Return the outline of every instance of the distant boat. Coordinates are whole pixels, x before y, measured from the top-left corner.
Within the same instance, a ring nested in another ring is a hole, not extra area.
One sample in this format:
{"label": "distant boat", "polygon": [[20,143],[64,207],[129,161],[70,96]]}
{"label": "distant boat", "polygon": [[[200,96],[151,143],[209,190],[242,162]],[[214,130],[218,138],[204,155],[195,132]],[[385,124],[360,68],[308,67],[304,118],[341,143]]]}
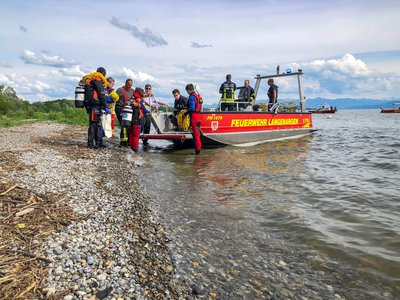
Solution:
{"label": "distant boat", "polygon": [[381,113],[400,113],[400,103],[394,103],[393,106],[393,108],[387,109],[381,108]]}
{"label": "distant boat", "polygon": [[316,114],[331,114],[336,113],[337,109],[336,107],[333,107],[327,104],[322,104],[324,105],[319,105],[316,109],[312,109],[308,110],[310,112]]}

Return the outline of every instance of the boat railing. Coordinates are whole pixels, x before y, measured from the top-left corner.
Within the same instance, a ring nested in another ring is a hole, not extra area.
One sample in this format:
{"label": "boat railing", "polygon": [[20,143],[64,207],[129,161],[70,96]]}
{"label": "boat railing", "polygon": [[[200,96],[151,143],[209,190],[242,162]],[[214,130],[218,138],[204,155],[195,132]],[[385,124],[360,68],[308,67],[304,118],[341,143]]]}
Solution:
{"label": "boat railing", "polygon": [[[234,110],[232,111],[252,111],[253,103],[251,102],[235,100],[233,101],[224,101],[220,100],[216,109],[218,111],[222,111],[221,108],[222,104],[228,104],[232,105],[233,103]],[[246,108],[240,107],[240,103],[241,104]]]}
{"label": "boat railing", "polygon": [[[294,102],[280,102],[276,103],[270,107],[269,107],[268,103],[264,103],[255,104],[255,106],[252,102],[238,101],[235,100],[235,102],[229,101],[220,101],[218,105],[216,110],[218,111],[222,111],[220,106],[224,103],[230,104],[234,104],[234,108],[236,108],[232,111],[258,111],[260,110],[265,112],[268,111],[275,113],[282,112],[294,112],[301,111],[301,107],[298,103]],[[248,106],[245,108],[240,108],[239,105],[243,104]]]}
{"label": "boat railing", "polygon": [[285,73],[272,75],[262,76],[258,74],[255,77],[254,93],[255,95],[254,101],[257,101],[258,91],[259,93],[260,85],[262,80],[267,80],[271,79],[276,78],[295,76],[297,77],[298,89],[299,93],[300,109],[303,112],[307,111],[306,110],[306,98],[304,95],[303,88],[301,82],[301,76],[304,75],[303,71],[299,68],[297,72],[295,72]]}
{"label": "boat railing", "polygon": [[[160,111],[164,111],[167,113],[170,111],[168,110],[172,107],[167,103],[165,103],[159,100],[158,98],[154,97],[147,97],[143,99],[146,101],[146,105],[148,109],[150,104],[150,110],[158,113],[160,109]],[[162,109],[159,108],[164,108]]]}
{"label": "boat railing", "polygon": [[295,102],[278,102],[271,107],[271,111],[275,112],[292,112],[301,111],[301,106]]}

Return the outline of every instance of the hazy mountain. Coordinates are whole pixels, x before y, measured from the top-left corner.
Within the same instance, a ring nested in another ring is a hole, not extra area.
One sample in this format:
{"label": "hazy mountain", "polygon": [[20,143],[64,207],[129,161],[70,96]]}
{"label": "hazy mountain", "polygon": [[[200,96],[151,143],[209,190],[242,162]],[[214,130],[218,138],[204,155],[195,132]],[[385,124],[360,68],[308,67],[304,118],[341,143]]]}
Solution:
{"label": "hazy mountain", "polygon": [[399,103],[400,99],[396,100],[391,99],[391,100],[364,99],[343,98],[333,99],[316,98],[314,99],[307,99],[306,106],[311,108],[315,108],[319,105],[326,104],[337,108],[338,109],[375,109],[383,107],[391,107],[395,103]]}
{"label": "hazy mountain", "polygon": [[[306,99],[306,108],[315,108],[320,105],[325,104],[335,107],[338,109],[378,109],[382,107],[386,108],[390,108],[396,103],[400,103],[400,99],[390,99],[386,100],[370,99],[341,98],[336,99],[316,98],[311,99]],[[218,103],[213,103],[211,104],[205,104],[204,107],[208,108],[212,107],[216,107]],[[293,102],[293,100],[280,99],[280,102]],[[258,103],[263,102],[268,102],[268,100],[264,99],[257,100]]]}

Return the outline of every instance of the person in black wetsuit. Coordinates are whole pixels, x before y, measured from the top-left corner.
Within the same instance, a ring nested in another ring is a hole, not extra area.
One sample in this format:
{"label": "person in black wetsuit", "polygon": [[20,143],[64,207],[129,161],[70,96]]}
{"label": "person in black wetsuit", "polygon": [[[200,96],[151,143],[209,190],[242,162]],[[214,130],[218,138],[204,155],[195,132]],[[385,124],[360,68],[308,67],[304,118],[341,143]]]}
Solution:
{"label": "person in black wetsuit", "polygon": [[188,107],[188,99],[180,94],[180,92],[178,89],[174,89],[172,92],[172,93],[174,97],[174,109],[173,114],[170,115],[170,117],[171,121],[175,128],[176,129],[178,129],[177,118],[177,116],[182,109],[187,109]]}
{"label": "person in black wetsuit", "polygon": [[268,110],[269,111],[271,111],[272,106],[276,103],[277,103],[278,93],[278,85],[277,87],[274,83],[274,81],[271,77],[268,81],[269,88],[267,94],[269,99]]}

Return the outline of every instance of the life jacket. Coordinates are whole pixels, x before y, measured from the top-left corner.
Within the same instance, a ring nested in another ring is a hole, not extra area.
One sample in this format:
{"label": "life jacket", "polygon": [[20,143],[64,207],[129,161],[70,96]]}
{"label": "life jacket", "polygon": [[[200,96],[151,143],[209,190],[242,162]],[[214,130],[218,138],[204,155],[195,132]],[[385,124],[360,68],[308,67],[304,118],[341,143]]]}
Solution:
{"label": "life jacket", "polygon": [[[126,91],[125,86],[120,87],[122,88],[123,92],[123,97],[124,97],[123,101],[123,105],[125,106],[128,99],[127,98],[127,89]],[[129,90],[133,90],[132,88]]]}
{"label": "life jacket", "polygon": [[119,96],[115,91],[114,89],[110,88],[106,88],[105,91],[106,95],[106,99],[107,105],[110,110],[111,113],[114,114],[115,114],[115,103],[119,100]]}
{"label": "life jacket", "polygon": [[223,83],[222,90],[222,95],[221,100],[223,101],[234,102],[234,97],[235,85],[231,81],[227,81]]}
{"label": "life jacket", "polygon": [[141,101],[141,99],[137,92],[134,94],[134,98],[131,105],[133,110],[132,122],[134,125],[138,125],[142,119],[143,117],[143,111]]}
{"label": "life jacket", "polygon": [[203,100],[200,94],[196,93],[194,93],[195,99],[195,111],[193,112],[201,112],[203,101]]}

